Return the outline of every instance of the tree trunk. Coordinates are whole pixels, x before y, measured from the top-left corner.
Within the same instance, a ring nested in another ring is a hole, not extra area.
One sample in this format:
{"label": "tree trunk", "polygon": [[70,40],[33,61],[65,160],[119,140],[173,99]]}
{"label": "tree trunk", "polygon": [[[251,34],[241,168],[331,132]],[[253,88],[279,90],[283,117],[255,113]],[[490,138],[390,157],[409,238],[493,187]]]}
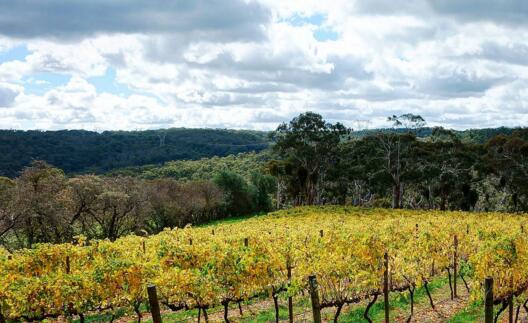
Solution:
{"label": "tree trunk", "polygon": [[443,188],[442,190],[441,197],[440,211],[446,211],[447,207],[447,195]]}
{"label": "tree trunk", "polygon": [[276,202],[276,209],[278,210],[280,209],[281,191],[281,187],[280,178],[278,178],[277,181],[277,185]]}
{"label": "tree trunk", "polygon": [[454,294],[452,282],[452,278],[450,268],[447,268],[448,278],[449,285],[450,291],[450,299],[453,300],[454,298]]}
{"label": "tree trunk", "polygon": [[228,318],[228,306],[229,302],[225,301],[224,303],[223,301],[224,309],[224,321],[227,323],[231,322],[230,321]]}
{"label": "tree trunk", "polygon": [[31,217],[27,217],[26,221],[26,228],[27,244],[28,249],[29,247],[30,249],[34,242],[34,234],[32,224]]}
{"label": "tree trunk", "polygon": [[278,297],[277,295],[273,295],[274,306],[275,312],[275,322],[278,323],[279,321],[279,310]]}
{"label": "tree trunk", "polygon": [[117,211],[114,209],[108,229],[108,237],[111,241],[115,241],[117,238],[117,234],[114,232],[116,231],[115,228],[117,216]]}
{"label": "tree trunk", "polygon": [[496,314],[494,319],[494,323],[497,323],[498,321],[498,319],[503,311],[508,307],[508,303],[507,301],[503,301],[502,304],[501,308],[499,310]]}
{"label": "tree trunk", "polygon": [[435,308],[433,300],[430,292],[428,286],[428,282],[426,279],[424,282],[424,287],[426,291],[427,295],[429,299],[430,304],[432,309],[435,310]]}
{"label": "tree trunk", "polygon": [[411,286],[410,286],[408,290],[409,290],[410,302],[410,314],[406,322],[408,323],[411,322],[412,317],[414,314],[414,295],[415,287]]}
{"label": "tree trunk", "polygon": [[402,183],[398,182],[394,184],[393,185],[393,191],[392,195],[393,197],[392,204],[392,208],[395,209],[399,209],[401,206],[401,184]]}
{"label": "tree trunk", "polygon": [[369,323],[373,323],[371,318],[368,315],[370,309],[377,300],[379,294],[375,293],[373,299],[369,301],[365,310],[363,316]]}
{"label": "tree trunk", "polygon": [[337,307],[337,309],[334,317],[334,321],[332,322],[337,323],[338,323],[338,319],[341,312],[342,308],[344,304],[339,304]]}

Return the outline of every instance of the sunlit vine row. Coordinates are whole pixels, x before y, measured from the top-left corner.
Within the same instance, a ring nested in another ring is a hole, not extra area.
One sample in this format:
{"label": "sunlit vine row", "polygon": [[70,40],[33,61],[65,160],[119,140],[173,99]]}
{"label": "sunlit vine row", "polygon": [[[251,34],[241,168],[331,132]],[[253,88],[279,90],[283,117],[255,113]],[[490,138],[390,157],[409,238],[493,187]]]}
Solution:
{"label": "sunlit vine row", "polygon": [[[457,271],[475,298],[482,297],[482,282],[487,276],[495,279],[495,294],[499,302],[515,294],[518,303],[526,300],[524,293],[528,286],[528,246],[524,224],[527,218],[521,215],[485,214],[344,208],[340,207],[309,207],[282,211],[240,222],[213,226],[167,230],[151,237],[128,236],[114,241],[85,241],[81,236],[76,243],[57,245],[39,245],[32,249],[9,252],[0,248],[0,312],[3,318],[32,320],[77,315],[82,317],[97,312],[113,313],[122,308],[135,311],[140,318],[141,305],[147,302],[146,285],[156,284],[161,303],[167,308],[178,310],[197,308],[205,311],[216,306],[224,306],[258,297],[285,298],[306,291],[308,276],[315,274],[318,280],[322,307],[336,307],[338,313],[344,305],[367,299],[373,300],[382,293],[384,254],[388,255],[391,291],[411,291],[425,285],[438,276],[454,273],[454,253],[457,253]],[[287,277],[290,268],[293,277]]]}

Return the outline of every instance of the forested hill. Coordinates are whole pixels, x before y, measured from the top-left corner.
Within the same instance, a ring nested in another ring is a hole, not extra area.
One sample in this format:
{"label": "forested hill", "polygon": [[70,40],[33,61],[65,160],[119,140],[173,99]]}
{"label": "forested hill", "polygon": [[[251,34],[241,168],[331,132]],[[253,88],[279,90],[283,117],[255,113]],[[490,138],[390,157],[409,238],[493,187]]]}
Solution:
{"label": "forested hill", "polygon": [[[197,129],[173,128],[173,129],[141,131],[107,131],[101,133],[81,130],[45,131],[24,131],[0,130],[0,176],[15,177],[33,160],[43,160],[69,173],[103,173],[116,169],[148,165],[159,165],[169,161],[186,160],[195,160],[217,156],[224,156],[253,151],[259,152],[269,146],[268,132],[243,130]],[[483,143],[498,134],[511,134],[515,128],[474,129],[455,132],[462,140]],[[430,136],[433,128],[421,128],[417,136],[424,137]],[[381,130],[354,131],[354,135],[361,137]],[[136,169],[134,171],[143,173],[144,169]],[[394,131],[387,129],[383,131]]]}
{"label": "forested hill", "polygon": [[197,159],[215,156],[223,156],[251,151],[260,151],[269,145],[266,132],[211,129],[196,129],[174,128],[173,129],[142,131],[107,131],[101,133],[81,130],[47,131],[24,131],[0,130],[0,176],[14,177],[33,160],[43,160],[63,170],[67,173],[104,172],[117,168],[150,164],[160,164],[170,160]]}
{"label": "forested hill", "polygon": [[185,160],[171,161],[167,162],[162,165],[149,165],[128,167],[111,171],[106,175],[113,176],[131,176],[146,179],[169,178],[184,181],[191,181],[210,180],[222,172],[225,171],[233,172],[241,176],[246,180],[250,180],[253,173],[257,171],[261,171],[266,163],[272,158],[270,150],[265,150],[258,153],[252,152],[236,154],[222,157],[203,158],[198,160]]}
{"label": "forested hill", "polygon": [[[454,130],[454,132],[462,141],[483,144],[492,138],[500,134],[507,135],[511,135],[517,128],[498,127],[498,128],[471,129],[459,131]],[[398,129],[371,129],[353,132],[353,136],[354,135],[358,137],[363,137],[371,135],[381,131],[382,132],[394,132],[403,133],[408,131],[410,129],[400,128]],[[429,127],[425,127],[415,131],[418,137],[430,137],[434,129],[434,128]]]}

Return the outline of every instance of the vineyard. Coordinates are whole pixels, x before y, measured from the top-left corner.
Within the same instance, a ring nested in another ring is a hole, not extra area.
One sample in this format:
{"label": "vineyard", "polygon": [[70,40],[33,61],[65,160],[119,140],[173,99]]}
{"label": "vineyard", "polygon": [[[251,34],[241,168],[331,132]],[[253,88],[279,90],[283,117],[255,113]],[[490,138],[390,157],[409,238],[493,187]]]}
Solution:
{"label": "vineyard", "polygon": [[71,244],[51,245],[45,244],[12,253],[0,250],[0,322],[13,320],[36,321],[47,318],[76,317],[82,322],[92,313],[113,312],[123,308],[135,312],[139,321],[150,304],[146,286],[155,285],[159,303],[163,310],[181,311],[198,309],[198,320],[208,320],[208,310],[217,307],[223,308],[224,321],[229,322],[231,305],[254,299],[270,298],[277,309],[279,301],[291,305],[291,299],[297,295],[310,295],[315,317],[320,309],[332,308],[336,323],[345,305],[364,303],[364,321],[371,321],[369,310],[375,302],[384,302],[384,296],[390,293],[404,292],[410,295],[411,305],[416,288],[425,288],[432,308],[435,304],[427,286],[438,277],[448,277],[451,294],[455,299],[462,289],[469,292],[473,301],[484,300],[485,281],[493,283],[493,293],[489,302],[496,304],[496,317],[509,307],[511,313],[527,307],[528,269],[528,238],[523,226],[528,218],[520,215],[366,209],[339,207],[308,207],[281,211],[243,221],[202,227],[167,230],[151,237],[128,236],[114,241],[87,241],[81,237]]}

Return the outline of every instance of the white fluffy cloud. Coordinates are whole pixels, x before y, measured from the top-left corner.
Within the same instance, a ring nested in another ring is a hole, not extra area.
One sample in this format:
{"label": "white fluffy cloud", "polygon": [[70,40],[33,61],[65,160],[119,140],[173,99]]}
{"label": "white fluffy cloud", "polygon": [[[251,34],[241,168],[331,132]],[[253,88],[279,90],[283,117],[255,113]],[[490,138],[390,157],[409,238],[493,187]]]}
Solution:
{"label": "white fluffy cloud", "polygon": [[443,0],[416,0],[397,2],[387,0],[281,1],[274,0],[174,1],[167,7],[157,0],[142,4],[126,1],[54,1],[21,0],[14,5],[0,0],[0,128],[50,129],[75,128],[98,129],[137,129],[182,126],[269,129],[303,111],[313,110],[333,121],[341,121],[352,127],[381,126],[388,115],[410,112],[422,114],[430,124],[458,128],[526,125],[528,118],[528,23],[528,8],[524,0],[507,0],[500,7],[491,2]]}

